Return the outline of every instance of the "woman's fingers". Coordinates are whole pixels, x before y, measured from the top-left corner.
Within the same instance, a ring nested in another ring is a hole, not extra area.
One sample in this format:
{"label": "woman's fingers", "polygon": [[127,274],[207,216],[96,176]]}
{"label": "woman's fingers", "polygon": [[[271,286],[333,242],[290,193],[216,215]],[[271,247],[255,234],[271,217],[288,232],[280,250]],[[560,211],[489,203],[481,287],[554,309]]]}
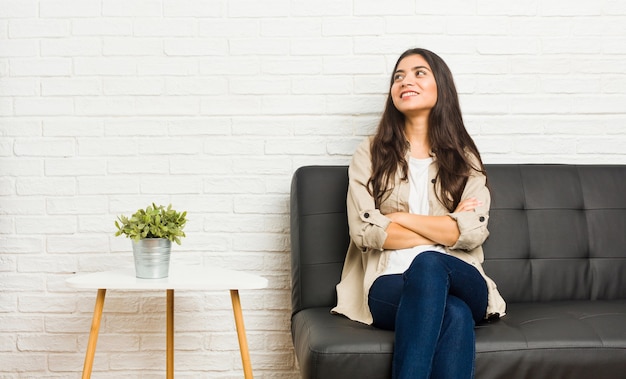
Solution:
{"label": "woman's fingers", "polygon": [[474,210],[478,206],[482,205],[482,202],[473,197],[472,198],[468,198],[460,202],[455,211],[455,212],[470,211]]}

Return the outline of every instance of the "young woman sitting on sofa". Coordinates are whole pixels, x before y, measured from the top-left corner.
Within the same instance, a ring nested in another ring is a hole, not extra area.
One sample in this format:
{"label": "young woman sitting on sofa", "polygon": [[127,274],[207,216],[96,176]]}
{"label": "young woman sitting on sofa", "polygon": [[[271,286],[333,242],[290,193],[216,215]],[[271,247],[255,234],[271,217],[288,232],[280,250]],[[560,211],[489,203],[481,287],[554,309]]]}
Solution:
{"label": "young woman sitting on sofa", "polygon": [[360,145],[354,155],[349,168],[348,219],[351,240],[344,266],[341,281],[337,286],[338,303],[333,312],[376,327],[395,331],[395,339],[392,375],[395,379],[436,378],[473,378],[475,349],[474,327],[476,322],[505,314],[505,303],[492,280],[485,275],[481,265],[483,258],[482,244],[488,236],[487,228],[490,199],[485,170],[477,147],[465,128],[452,75],[446,63],[433,52],[423,49],[410,49],[400,56],[393,71],[385,109],[375,134]]}

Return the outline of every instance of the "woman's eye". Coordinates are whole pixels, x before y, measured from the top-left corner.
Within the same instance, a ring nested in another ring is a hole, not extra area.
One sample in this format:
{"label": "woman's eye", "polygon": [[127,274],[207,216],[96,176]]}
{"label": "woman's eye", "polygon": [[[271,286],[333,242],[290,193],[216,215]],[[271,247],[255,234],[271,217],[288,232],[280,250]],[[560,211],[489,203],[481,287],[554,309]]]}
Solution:
{"label": "woman's eye", "polygon": [[416,73],[416,76],[422,76],[426,75],[426,71],[422,70],[418,70]]}
{"label": "woman's eye", "polygon": [[396,74],[395,76],[394,74],[394,81],[398,81],[403,80],[404,76],[400,74]]}

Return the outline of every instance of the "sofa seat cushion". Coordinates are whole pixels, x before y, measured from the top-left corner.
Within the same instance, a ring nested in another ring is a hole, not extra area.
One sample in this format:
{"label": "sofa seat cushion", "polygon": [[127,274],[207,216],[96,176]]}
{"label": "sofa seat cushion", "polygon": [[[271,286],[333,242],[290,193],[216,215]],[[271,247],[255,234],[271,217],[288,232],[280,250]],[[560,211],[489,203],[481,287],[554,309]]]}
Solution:
{"label": "sofa seat cushion", "polygon": [[369,378],[380,379],[390,377],[394,336],[393,332],[377,329],[373,327],[347,319],[343,316],[330,314],[330,308],[307,308],[292,316],[292,333],[294,345],[299,361],[303,375],[303,379],[339,379],[354,378],[365,379]]}
{"label": "sofa seat cushion", "polygon": [[[476,379],[497,378],[621,378],[626,372],[626,300],[609,301],[575,301],[508,304],[507,315],[500,320],[479,325],[476,329],[477,342]],[[330,314],[328,308],[309,308],[296,313],[292,319],[292,330],[297,356],[301,358],[299,364],[307,368],[304,372],[314,373],[310,378],[330,379],[351,377],[380,379],[390,377],[394,334],[390,332],[381,330],[349,320],[344,317]]]}
{"label": "sofa seat cushion", "polygon": [[623,378],[626,372],[626,299],[612,301],[573,301],[526,303],[514,303],[508,305],[507,316],[496,322],[479,325],[476,330],[477,344],[477,358],[476,377],[481,379],[492,378]]}

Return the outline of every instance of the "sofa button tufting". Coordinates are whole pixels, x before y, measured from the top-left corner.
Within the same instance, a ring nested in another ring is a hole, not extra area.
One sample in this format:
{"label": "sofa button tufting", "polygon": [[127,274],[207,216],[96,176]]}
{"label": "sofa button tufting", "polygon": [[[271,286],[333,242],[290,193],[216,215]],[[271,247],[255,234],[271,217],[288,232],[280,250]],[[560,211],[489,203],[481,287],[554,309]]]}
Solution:
{"label": "sofa button tufting", "polygon": [[364,212],[364,216],[363,214],[364,218],[369,218],[370,214],[366,212],[365,214]]}
{"label": "sofa button tufting", "polygon": [[484,222],[485,221],[485,217],[484,216],[480,216],[479,219],[480,222]]}

